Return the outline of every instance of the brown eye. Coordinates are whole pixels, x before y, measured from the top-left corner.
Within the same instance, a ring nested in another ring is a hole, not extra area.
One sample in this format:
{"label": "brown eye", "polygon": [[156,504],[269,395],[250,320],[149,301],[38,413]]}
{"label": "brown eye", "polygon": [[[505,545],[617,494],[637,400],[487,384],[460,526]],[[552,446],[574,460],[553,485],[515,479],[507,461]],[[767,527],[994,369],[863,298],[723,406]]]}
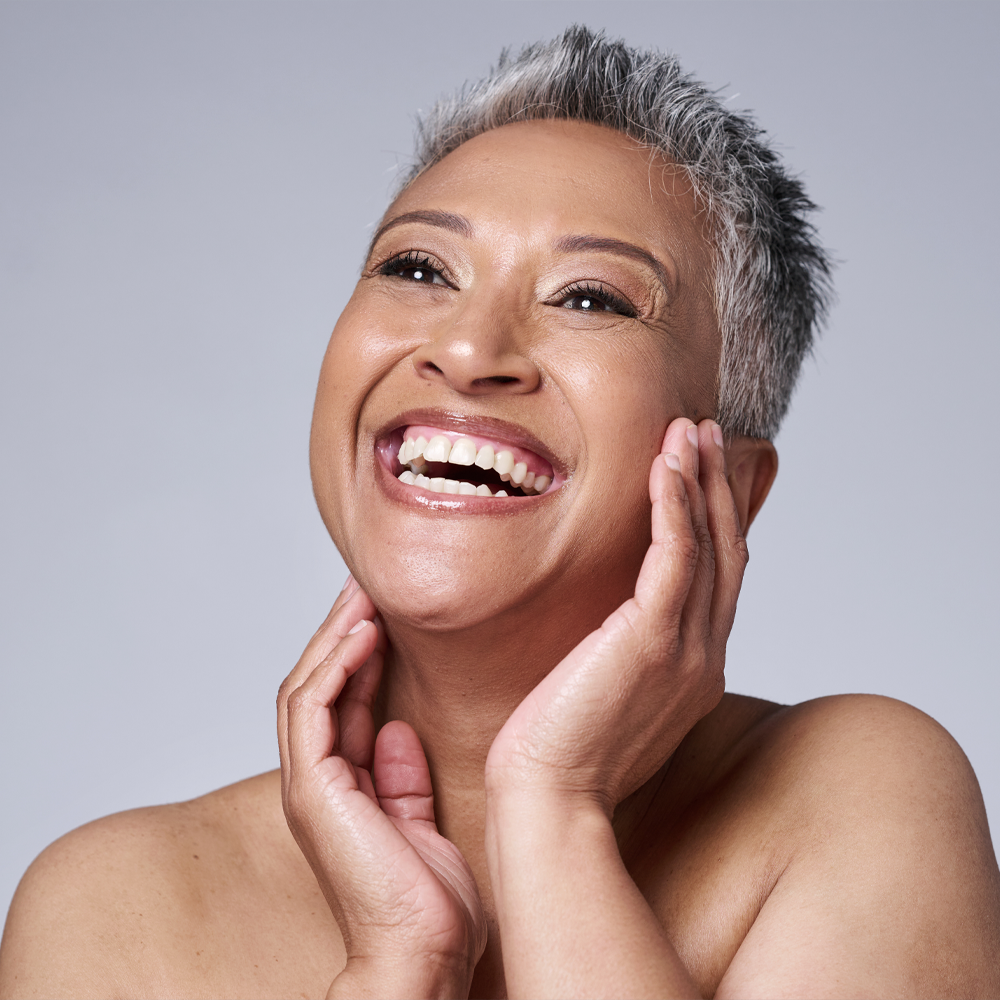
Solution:
{"label": "brown eye", "polygon": [[623,297],[607,287],[588,284],[576,284],[564,290],[557,304],[564,308],[585,313],[611,313],[631,317],[637,316],[637,310]]}
{"label": "brown eye", "polygon": [[380,267],[379,272],[384,275],[402,278],[417,283],[447,285],[439,268],[433,266],[429,258],[411,253],[395,256]]}
{"label": "brown eye", "polygon": [[394,273],[398,276],[404,277],[417,282],[445,284],[438,271],[425,266],[417,267],[404,267]]}
{"label": "brown eye", "polygon": [[563,307],[580,311],[591,312],[601,312],[610,311],[610,307],[604,302],[592,295],[580,293],[572,296],[562,303]]}

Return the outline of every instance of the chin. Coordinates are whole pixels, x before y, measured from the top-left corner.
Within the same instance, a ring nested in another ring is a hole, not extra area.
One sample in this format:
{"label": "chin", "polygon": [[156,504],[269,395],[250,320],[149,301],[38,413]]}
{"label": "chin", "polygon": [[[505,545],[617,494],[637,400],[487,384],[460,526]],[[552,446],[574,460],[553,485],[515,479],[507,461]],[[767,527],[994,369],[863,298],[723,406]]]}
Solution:
{"label": "chin", "polygon": [[381,552],[357,559],[356,577],[386,620],[438,632],[465,630],[494,621],[527,602],[543,585],[542,581],[529,582],[527,574],[532,568],[538,573],[538,567],[519,566],[510,561],[503,568],[475,553],[467,551],[452,552],[416,547],[404,552]]}

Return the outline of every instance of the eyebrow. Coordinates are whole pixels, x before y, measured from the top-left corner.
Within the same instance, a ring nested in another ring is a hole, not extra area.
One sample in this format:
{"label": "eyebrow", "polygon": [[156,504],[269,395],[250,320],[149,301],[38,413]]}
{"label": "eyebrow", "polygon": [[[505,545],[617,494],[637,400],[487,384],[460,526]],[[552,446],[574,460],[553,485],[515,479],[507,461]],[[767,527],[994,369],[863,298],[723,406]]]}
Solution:
{"label": "eyebrow", "polygon": [[[650,268],[669,293],[670,287],[670,278],[664,265],[650,253],[638,246],[616,238],[587,235],[566,235],[557,240],[555,247],[558,251],[570,253],[577,252],[610,253],[639,261]],[[457,233],[468,238],[473,235],[473,226],[469,220],[458,214],[437,210],[419,210],[404,213],[389,220],[376,231],[369,246],[369,256],[380,238],[388,231],[397,226],[412,223],[421,223],[438,227]]]}
{"label": "eyebrow", "polygon": [[647,251],[633,244],[614,238],[585,235],[562,236],[556,243],[556,249],[565,252],[597,252],[610,253],[640,261],[649,267],[668,291],[670,287],[669,277],[666,269],[660,261]]}
{"label": "eyebrow", "polygon": [[419,210],[400,214],[383,224],[374,235],[369,246],[369,256],[380,238],[388,231],[397,226],[410,223],[421,223],[446,229],[470,238],[473,234],[473,228],[470,222],[462,216],[453,213],[437,210]]}

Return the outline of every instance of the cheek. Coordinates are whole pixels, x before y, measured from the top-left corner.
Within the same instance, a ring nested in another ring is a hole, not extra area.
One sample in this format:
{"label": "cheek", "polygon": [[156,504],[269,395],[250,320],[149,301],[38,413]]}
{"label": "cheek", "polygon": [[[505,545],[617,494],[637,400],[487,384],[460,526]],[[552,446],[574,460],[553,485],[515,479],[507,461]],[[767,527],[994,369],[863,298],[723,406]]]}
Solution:
{"label": "cheek", "polygon": [[359,288],[343,311],[333,331],[321,367],[313,416],[312,435],[312,455],[314,462],[331,449],[346,457],[353,453],[361,408],[372,388],[381,382],[411,347],[391,323],[385,322],[378,308],[373,307],[369,293]]}
{"label": "cheek", "polygon": [[350,458],[338,444],[338,438],[330,424],[322,391],[317,396],[310,439],[309,458],[314,497],[322,520],[337,547],[343,551],[341,533],[338,527],[344,518],[340,505],[345,493],[339,482],[339,474]]}
{"label": "cheek", "polygon": [[635,469],[640,468],[639,478],[645,484],[649,464],[658,452],[668,422],[683,412],[683,394],[679,391],[677,370],[656,342],[630,342],[622,338],[621,342],[602,345],[605,349],[587,354],[581,351],[563,368],[562,379],[581,424],[586,428],[585,437],[588,460],[597,461],[623,479],[621,485],[635,481]]}
{"label": "cheek", "polygon": [[372,377],[368,371],[373,367],[358,347],[364,338],[358,337],[347,308],[341,317],[333,333],[320,370],[311,428],[309,455],[314,494],[323,520],[338,547],[343,546],[338,527],[344,516],[342,508],[352,495],[351,482],[356,473],[355,464],[359,410]]}
{"label": "cheek", "polygon": [[659,452],[668,422],[681,412],[677,393],[662,355],[652,348],[621,344],[603,353],[600,358],[578,359],[572,370],[564,371],[566,391],[583,431],[584,453],[580,469],[586,484],[587,536],[608,566],[616,560],[631,565],[638,557],[640,561],[648,544],[650,512],[648,486],[651,463]]}

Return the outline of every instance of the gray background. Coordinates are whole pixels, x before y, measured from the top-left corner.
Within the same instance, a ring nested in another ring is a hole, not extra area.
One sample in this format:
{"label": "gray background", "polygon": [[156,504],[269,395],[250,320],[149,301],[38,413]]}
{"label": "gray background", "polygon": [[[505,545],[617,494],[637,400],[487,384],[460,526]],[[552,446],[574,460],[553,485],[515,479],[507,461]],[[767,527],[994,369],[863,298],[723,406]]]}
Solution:
{"label": "gray background", "polygon": [[1000,5],[579,3],[385,4],[6,4],[0,7],[0,408],[2,415],[0,794],[0,904],[5,906],[20,874],[42,846],[76,825],[115,810],[189,797],[276,765],[272,699],[339,587],[344,569],[313,508],[305,456],[311,398],[326,337],[353,285],[365,243],[410,143],[413,110],[488,66],[502,46],[550,36],[575,19],[679,53],[689,68],[760,117],[822,207],[821,232],[840,259],[839,304],[778,441],[783,469],[750,541],[753,556],[730,653],[730,688],[788,702],[845,690],[893,694],[933,714],[958,738],[977,769],[995,828],[1000,819],[995,627],[998,535],[994,387],[997,368],[998,210],[995,58]]}

